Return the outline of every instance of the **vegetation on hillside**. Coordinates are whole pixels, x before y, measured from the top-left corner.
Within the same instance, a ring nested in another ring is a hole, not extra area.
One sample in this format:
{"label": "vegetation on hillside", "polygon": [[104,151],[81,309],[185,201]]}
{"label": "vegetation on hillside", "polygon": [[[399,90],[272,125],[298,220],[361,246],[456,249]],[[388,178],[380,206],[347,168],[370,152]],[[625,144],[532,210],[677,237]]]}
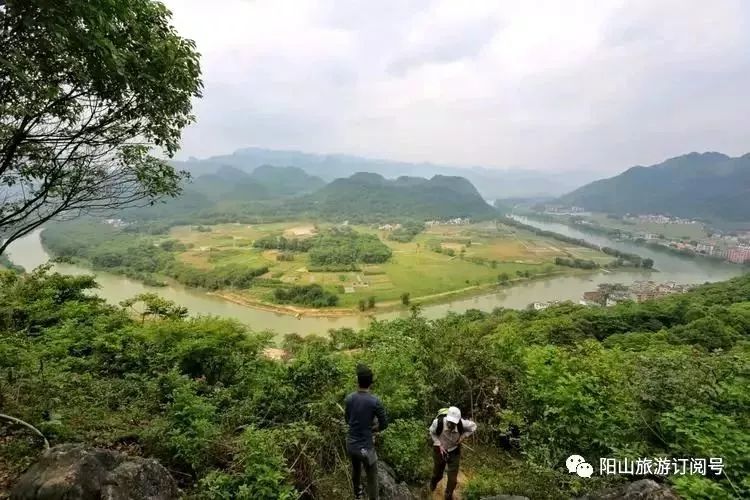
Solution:
{"label": "vegetation on hillside", "polygon": [[734,159],[719,153],[691,153],[648,167],[636,166],[612,178],[596,181],[580,188],[560,198],[559,202],[583,207],[589,211],[606,212],[618,214],[632,213],[637,214],[659,213],[688,218],[698,218],[716,221],[730,221],[747,222],[750,211],[750,198],[746,189],[750,184],[750,153]]}
{"label": "vegetation on hillside", "polygon": [[417,220],[443,219],[461,217],[480,219],[492,218],[497,212],[485,202],[471,183],[462,177],[435,176],[429,179],[414,177],[400,177],[395,180],[388,180],[378,174],[366,173],[358,173],[347,178],[337,179],[312,195],[315,205],[316,213],[328,219],[362,222],[373,222],[399,220],[406,218]]}
{"label": "vegetation on hillside", "polygon": [[[292,359],[278,362],[262,354],[271,341],[269,335],[252,332],[232,321],[208,317],[184,318],[182,311],[159,302],[150,309],[147,321],[131,310],[140,306],[136,300],[125,309],[106,304],[86,292],[96,285],[92,278],[63,276],[41,269],[28,276],[0,273],[0,401],[4,411],[38,426],[53,444],[72,441],[115,447],[126,445],[130,451],[156,457],[172,470],[191,498],[290,498],[303,491],[317,498],[336,498],[349,489],[341,405],[344,395],[354,388],[354,367],[357,362],[369,363],[375,374],[375,392],[381,397],[394,424],[378,441],[380,458],[393,465],[399,479],[420,483],[428,475],[430,455],[425,429],[437,409],[453,403],[481,425],[466,455],[485,465],[473,471],[467,490],[478,496],[503,493],[554,499],[581,494],[616,478],[578,479],[566,473],[564,461],[573,452],[598,465],[600,457],[723,457],[723,474],[670,476],[666,479],[686,498],[746,498],[750,493],[750,342],[750,276],[705,286],[688,293],[641,304],[630,303],[606,309],[564,304],[541,311],[496,310],[490,314],[474,311],[428,321],[415,310],[411,317],[374,324],[364,331],[334,330],[326,338],[288,336],[284,345]],[[39,442],[14,428],[0,450],[0,460],[15,475],[37,456]],[[507,451],[499,448],[515,430],[520,434],[520,449]]]}

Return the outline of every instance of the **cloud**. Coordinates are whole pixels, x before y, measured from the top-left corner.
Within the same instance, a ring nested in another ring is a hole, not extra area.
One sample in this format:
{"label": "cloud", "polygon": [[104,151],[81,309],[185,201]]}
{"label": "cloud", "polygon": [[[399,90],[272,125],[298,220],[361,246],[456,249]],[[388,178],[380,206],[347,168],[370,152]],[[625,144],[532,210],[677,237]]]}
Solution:
{"label": "cloud", "polygon": [[745,98],[750,78],[750,5],[742,0],[719,0],[709,3],[698,0],[628,1],[567,0],[505,1],[395,0],[337,2],[333,0],[215,0],[166,0],[182,35],[195,39],[202,56],[205,86],[204,99],[196,103],[197,122],[184,132],[182,156],[219,154],[250,145],[324,152],[341,152],[406,160],[472,165],[620,169],[636,163],[646,164],[689,151],[713,149],[737,155],[746,152],[750,100]]}

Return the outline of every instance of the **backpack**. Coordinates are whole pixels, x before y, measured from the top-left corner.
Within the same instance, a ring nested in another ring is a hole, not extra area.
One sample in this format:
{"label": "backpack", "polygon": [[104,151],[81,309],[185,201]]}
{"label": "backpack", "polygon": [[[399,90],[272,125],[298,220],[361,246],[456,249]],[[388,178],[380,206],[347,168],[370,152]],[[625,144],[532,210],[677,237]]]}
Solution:
{"label": "backpack", "polygon": [[[448,408],[443,408],[438,411],[437,417],[436,415],[437,423],[436,433],[439,437],[442,434],[444,426],[444,420],[448,412]],[[457,425],[457,430],[461,436],[464,432],[462,422],[462,418]]]}

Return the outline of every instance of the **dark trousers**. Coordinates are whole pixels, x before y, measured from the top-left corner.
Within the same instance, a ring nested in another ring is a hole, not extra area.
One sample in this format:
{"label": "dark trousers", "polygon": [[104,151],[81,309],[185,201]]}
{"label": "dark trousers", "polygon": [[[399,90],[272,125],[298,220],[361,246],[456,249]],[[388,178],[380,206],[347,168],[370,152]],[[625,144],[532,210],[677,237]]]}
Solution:
{"label": "dark trousers", "polygon": [[361,486],[361,476],[363,467],[366,473],[367,485],[367,496],[369,500],[378,500],[377,461],[370,465],[366,457],[360,453],[349,450],[348,453],[351,461],[352,469],[352,478],[353,488],[355,496],[358,494]]}
{"label": "dark trousers", "polygon": [[454,491],[456,487],[460,461],[460,446],[448,453],[445,457],[441,455],[439,447],[433,447],[433,463],[434,461],[433,473],[430,486],[432,491],[436,488],[438,483],[442,480],[444,474],[447,468],[447,473],[448,479],[445,491],[445,499],[452,500]]}

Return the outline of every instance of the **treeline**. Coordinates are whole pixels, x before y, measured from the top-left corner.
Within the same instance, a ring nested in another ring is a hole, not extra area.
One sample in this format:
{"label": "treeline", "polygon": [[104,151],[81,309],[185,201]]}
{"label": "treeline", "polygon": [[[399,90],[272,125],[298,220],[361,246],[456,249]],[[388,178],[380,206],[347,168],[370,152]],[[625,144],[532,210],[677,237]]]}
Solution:
{"label": "treeline", "polygon": [[387,261],[393,252],[374,235],[359,233],[348,227],[343,226],[328,229],[319,234],[312,237],[303,239],[289,238],[279,235],[272,235],[256,240],[252,245],[257,248],[274,249],[292,252],[308,252],[312,269],[326,271],[358,270],[356,263],[381,263]]}
{"label": "treeline", "polygon": [[[288,335],[283,342],[286,361],[270,359],[263,352],[272,345],[271,335],[253,332],[234,321],[209,317],[183,318],[181,310],[162,304],[144,319],[92,296],[93,278],[37,272],[28,276],[0,273],[0,396],[3,412],[34,424],[55,445],[71,441],[109,448],[122,446],[123,435],[139,453],[158,459],[179,478],[186,498],[340,498],[350,490],[341,404],[346,394],[355,389],[355,365],[361,361],[372,367],[377,379],[376,394],[382,399],[392,423],[376,442],[379,458],[393,467],[397,479],[418,487],[430,477],[431,453],[425,429],[439,408],[450,402],[480,424],[461,461],[475,464],[461,494],[473,499],[503,494],[545,499],[580,497],[623,481],[617,476],[572,482],[564,463],[573,449],[594,464],[607,457],[723,458],[724,472],[664,477],[680,498],[750,498],[750,415],[748,401],[750,350],[750,276],[700,287],[691,292],[642,303],[629,303],[607,308],[592,308],[566,303],[541,311],[498,309],[490,313],[473,310],[429,321],[417,313],[391,321],[376,321],[362,331],[338,328],[325,337]],[[5,435],[0,457],[11,483],[39,454],[30,437],[20,431]],[[518,449],[501,449],[510,434],[518,437]]]}
{"label": "treeline", "polygon": [[338,296],[326,290],[318,284],[309,284],[311,285],[295,286],[284,288],[278,288],[274,290],[273,297],[275,302],[283,304],[295,304],[318,308],[334,306],[338,304]]}
{"label": "treeline", "polygon": [[198,269],[177,260],[173,252],[187,248],[180,241],[168,240],[157,244],[150,238],[133,235],[94,221],[72,223],[62,223],[46,228],[41,235],[43,245],[60,260],[69,261],[81,260],[90,263],[93,268],[127,276],[153,286],[166,285],[158,276],[168,277],[188,286],[214,290],[227,287],[242,288],[250,288],[258,277],[267,273],[270,268],[263,266],[253,268],[237,264],[221,266],[211,269]]}
{"label": "treeline", "polygon": [[18,273],[24,272],[24,267],[17,265],[10,261],[6,254],[0,254],[0,269],[4,268],[12,271]]}
{"label": "treeline", "polygon": [[609,247],[603,247],[589,242],[583,239],[571,237],[561,234],[541,229],[531,225],[525,224],[510,217],[506,217],[501,220],[503,224],[508,225],[531,232],[538,235],[575,245],[600,251],[617,258],[614,262],[610,264],[610,267],[641,267],[651,269],[654,263],[652,259],[648,258],[643,259],[639,255],[625,252]]}
{"label": "treeline", "polygon": [[425,224],[421,222],[408,221],[410,222],[404,222],[401,227],[394,230],[387,236],[389,240],[405,243],[411,242],[414,238],[414,237],[425,229]]}
{"label": "treeline", "polygon": [[600,266],[595,262],[591,260],[587,260],[578,258],[574,258],[556,257],[554,261],[556,265],[564,266],[568,267],[584,269],[596,269]]}
{"label": "treeline", "polygon": [[315,237],[314,243],[308,254],[312,266],[328,266],[353,265],[358,262],[371,264],[385,262],[391,258],[392,250],[387,246],[375,235],[358,233],[350,228],[333,228]]}
{"label": "treeline", "polygon": [[281,235],[270,235],[256,240],[252,243],[255,248],[268,249],[275,249],[293,252],[307,252],[314,246],[314,240],[310,238],[301,239],[297,238],[287,238]]}

